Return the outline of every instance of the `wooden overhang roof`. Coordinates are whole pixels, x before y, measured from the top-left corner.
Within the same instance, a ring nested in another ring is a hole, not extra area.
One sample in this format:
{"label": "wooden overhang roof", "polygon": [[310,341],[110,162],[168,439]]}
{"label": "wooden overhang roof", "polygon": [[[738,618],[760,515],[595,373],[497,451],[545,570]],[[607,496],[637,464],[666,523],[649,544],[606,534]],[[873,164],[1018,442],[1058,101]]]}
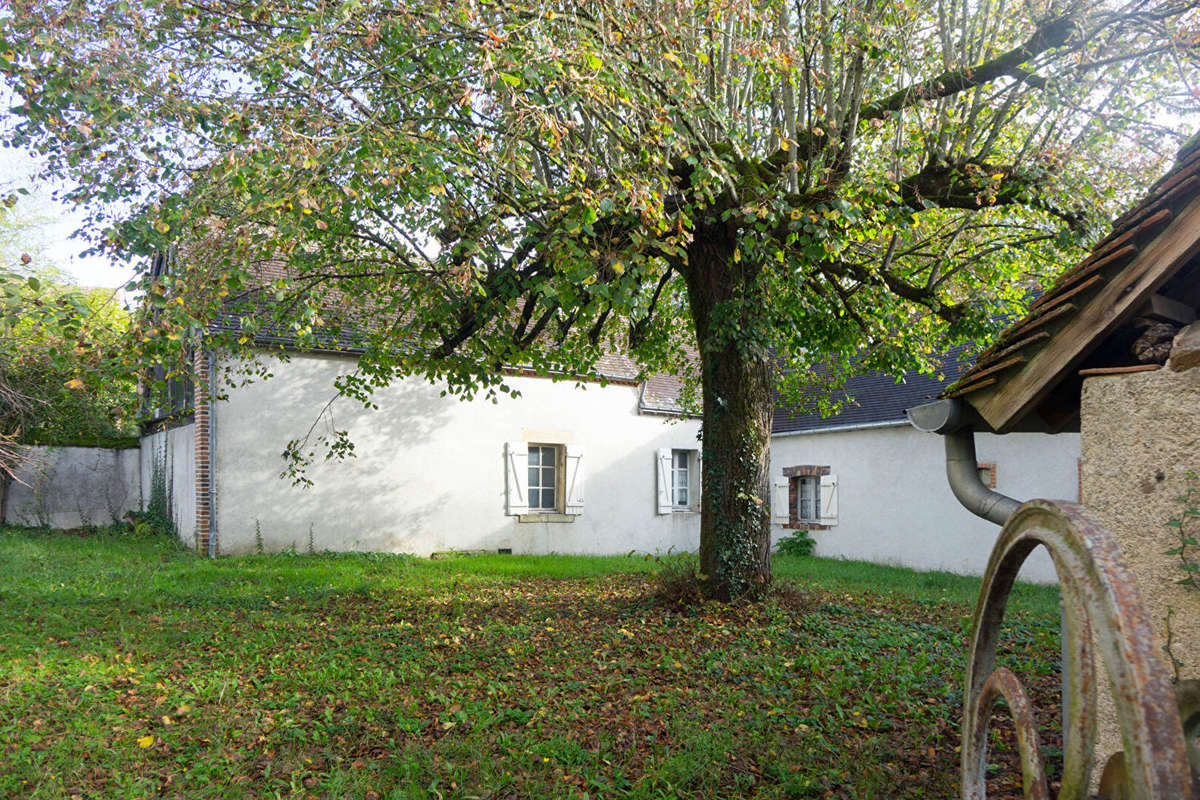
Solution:
{"label": "wooden overhang roof", "polygon": [[1114,221],[1111,233],[1098,243],[1084,260],[1060,276],[1050,289],[1032,304],[1028,315],[1005,330],[994,344],[980,355],[973,366],[943,393],[943,397],[960,397],[994,432],[1078,430],[1079,397],[1083,378],[1079,372],[1145,369],[1131,353],[1131,346],[1150,319],[1185,324],[1194,320],[1200,301],[1200,143],[1195,139],[1179,152],[1174,167],[1156,183],[1139,203]]}

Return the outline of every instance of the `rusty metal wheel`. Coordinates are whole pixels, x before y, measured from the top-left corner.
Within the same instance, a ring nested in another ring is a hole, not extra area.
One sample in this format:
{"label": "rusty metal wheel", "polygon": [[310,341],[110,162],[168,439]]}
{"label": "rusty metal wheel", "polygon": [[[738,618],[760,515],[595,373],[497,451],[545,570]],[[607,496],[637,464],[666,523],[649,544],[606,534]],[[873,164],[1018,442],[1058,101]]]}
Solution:
{"label": "rusty metal wheel", "polygon": [[1038,545],[1048,549],[1055,565],[1063,598],[1067,662],[1064,667],[1069,695],[1064,733],[1065,744],[1062,783],[1058,800],[1086,800],[1096,733],[1096,673],[1091,644],[1095,641],[1111,684],[1125,752],[1110,777],[1129,800],[1185,800],[1192,797],[1192,783],[1179,707],[1167,672],[1158,656],[1158,642],[1132,575],[1115,540],[1080,504],[1035,500],[1021,506],[1003,527],[990,558],[976,608],[964,703],[962,761],[962,796],[967,800],[985,799],[987,731],[993,704],[1003,695],[1012,711],[1021,755],[1025,796],[1030,800],[1049,798],[1034,715],[1022,686],[1014,674],[994,665],[1007,600],[1022,563]]}

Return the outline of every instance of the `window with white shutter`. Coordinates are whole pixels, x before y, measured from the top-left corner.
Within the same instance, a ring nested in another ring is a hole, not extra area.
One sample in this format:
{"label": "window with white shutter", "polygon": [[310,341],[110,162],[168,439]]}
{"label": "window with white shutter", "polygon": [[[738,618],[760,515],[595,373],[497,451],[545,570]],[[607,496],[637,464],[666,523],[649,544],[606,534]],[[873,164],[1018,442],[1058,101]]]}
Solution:
{"label": "window with white shutter", "polygon": [[546,443],[508,442],[505,449],[506,475],[506,514],[529,518],[522,521],[570,522],[572,517],[582,515],[584,504],[584,473],[582,449],[577,445]]}
{"label": "window with white shutter", "polygon": [[833,474],[827,474],[820,477],[818,513],[820,524],[824,526],[832,526],[837,524],[838,516],[838,483],[837,476]]}
{"label": "window with white shutter", "polygon": [[529,513],[529,505],[527,497],[528,471],[528,465],[529,457],[527,444],[523,442],[508,442],[505,447],[505,479],[506,515],[520,515]]}
{"label": "window with white shutter", "polygon": [[774,521],[788,528],[809,529],[822,529],[836,525],[838,520],[838,476],[831,474],[830,466],[818,465],[799,465],[783,468],[783,481],[776,482],[776,510],[773,514]]}
{"label": "window with white shutter", "polygon": [[663,515],[680,512],[690,512],[698,510],[700,481],[699,454],[696,449],[661,448],[656,451],[655,458],[656,488],[656,506],[658,514]]}

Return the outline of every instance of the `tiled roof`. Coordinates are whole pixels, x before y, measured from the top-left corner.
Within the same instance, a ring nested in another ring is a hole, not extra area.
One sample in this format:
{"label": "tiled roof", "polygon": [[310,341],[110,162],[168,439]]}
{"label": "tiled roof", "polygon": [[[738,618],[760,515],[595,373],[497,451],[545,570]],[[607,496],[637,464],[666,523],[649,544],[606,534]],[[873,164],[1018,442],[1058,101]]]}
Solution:
{"label": "tiled roof", "polygon": [[842,398],[850,397],[842,411],[834,416],[822,417],[817,413],[797,412],[787,404],[787,400],[777,395],[772,427],[772,433],[807,431],[905,421],[905,411],[936,396],[962,373],[966,366],[964,359],[965,347],[956,347],[941,357],[940,371],[946,376],[944,381],[916,372],[906,373],[898,383],[893,376],[873,372],[850,378],[846,383]]}
{"label": "tiled roof", "polygon": [[1174,167],[1153,185],[1141,201],[1113,222],[1111,232],[1097,244],[1084,260],[1062,274],[1048,290],[1031,305],[1029,313],[1004,331],[992,346],[980,355],[970,370],[943,392],[948,397],[965,396],[1003,381],[1012,370],[1026,363],[1050,344],[1056,331],[1082,308],[1170,224],[1180,210],[1200,194],[1200,138],[1195,138],[1179,151]]}
{"label": "tiled roof", "polygon": [[[354,328],[344,327],[336,330],[314,330],[316,345],[309,348],[315,350],[358,355],[364,352],[363,342],[367,333]],[[254,336],[254,344],[265,347],[296,347],[296,337],[289,332],[273,329],[269,326],[256,332]],[[242,320],[244,315],[227,310],[209,323],[207,329],[209,333],[218,334],[240,333],[244,330]]]}
{"label": "tiled roof", "polygon": [[642,407],[646,410],[663,413],[676,414],[683,413],[681,398],[683,387],[683,381],[677,376],[666,374],[656,374],[648,377],[644,384],[641,400]]}
{"label": "tiled roof", "polygon": [[640,370],[636,362],[624,354],[614,353],[608,353],[599,358],[594,367],[594,372],[604,378],[626,380],[632,380],[638,377]]}
{"label": "tiled roof", "polygon": [[[365,351],[364,343],[369,333],[359,328],[347,326],[338,329],[316,330],[312,333],[316,344],[305,344],[305,350],[360,355]],[[627,381],[636,380],[641,371],[637,363],[628,356],[618,353],[608,353],[601,356],[594,365],[592,374],[603,379]],[[290,348],[298,346],[296,337],[289,332],[273,329],[269,326],[256,332],[254,336],[254,344],[264,347],[279,347]],[[243,331],[242,319],[246,315],[227,309],[208,325],[208,332],[215,334],[235,334]],[[660,399],[665,406],[662,410],[678,410],[679,384],[664,376],[651,376],[656,386],[674,386],[674,391],[662,390]]]}

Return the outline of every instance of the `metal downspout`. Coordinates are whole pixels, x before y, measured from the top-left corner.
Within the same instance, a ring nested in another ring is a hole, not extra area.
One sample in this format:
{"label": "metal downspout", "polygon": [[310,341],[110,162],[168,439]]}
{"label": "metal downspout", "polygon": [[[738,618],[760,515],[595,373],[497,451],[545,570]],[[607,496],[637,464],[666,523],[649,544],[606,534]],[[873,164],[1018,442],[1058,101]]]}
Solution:
{"label": "metal downspout", "polygon": [[985,486],[979,476],[973,429],[967,413],[958,399],[942,399],[909,409],[906,413],[911,424],[919,430],[942,435],[944,440],[947,478],[954,495],[964,507],[972,513],[998,525],[1002,526],[1022,503]]}
{"label": "metal downspout", "polygon": [[963,506],[974,514],[998,525],[1003,526],[1020,505],[1019,501],[991,489],[984,485],[980,477],[973,430],[969,426],[943,434],[947,475],[950,486],[955,496]]}
{"label": "metal downspout", "polygon": [[[1022,503],[985,486],[979,476],[973,428],[960,400],[954,398],[938,400],[907,410],[910,423],[919,430],[941,434],[944,440],[947,478],[954,495],[964,507],[972,513],[1002,527]],[[1068,718],[1072,691],[1068,673],[1064,668],[1061,680],[1062,713],[1064,750],[1067,734],[1065,722]],[[1068,658],[1066,637],[1060,637],[1060,660],[1066,665]],[[1066,630],[1066,611],[1060,598],[1060,630]]]}

